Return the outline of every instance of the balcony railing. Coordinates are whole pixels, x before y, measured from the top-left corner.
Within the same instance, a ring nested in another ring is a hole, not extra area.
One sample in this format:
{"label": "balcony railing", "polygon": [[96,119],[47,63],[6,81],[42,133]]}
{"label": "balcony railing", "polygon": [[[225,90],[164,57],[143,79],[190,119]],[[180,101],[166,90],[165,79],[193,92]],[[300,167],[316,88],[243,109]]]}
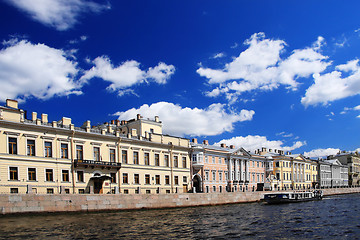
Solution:
{"label": "balcony railing", "polygon": [[117,168],[117,169],[121,168],[121,163],[115,162],[96,161],[94,160],[84,160],[78,159],[74,161],[74,166],[77,167],[90,167],[95,168],[93,167],[110,168]]}

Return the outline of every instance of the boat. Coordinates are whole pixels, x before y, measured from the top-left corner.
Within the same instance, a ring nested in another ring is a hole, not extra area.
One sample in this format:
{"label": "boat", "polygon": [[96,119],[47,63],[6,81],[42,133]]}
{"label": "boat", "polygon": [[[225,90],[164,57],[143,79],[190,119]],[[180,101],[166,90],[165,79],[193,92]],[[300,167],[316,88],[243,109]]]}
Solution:
{"label": "boat", "polygon": [[321,200],[323,196],[323,192],[320,190],[314,190],[314,191],[294,192],[280,192],[270,193],[264,194],[264,199],[263,197],[262,201],[267,203],[270,204],[291,203],[296,202],[301,202],[317,200]]}

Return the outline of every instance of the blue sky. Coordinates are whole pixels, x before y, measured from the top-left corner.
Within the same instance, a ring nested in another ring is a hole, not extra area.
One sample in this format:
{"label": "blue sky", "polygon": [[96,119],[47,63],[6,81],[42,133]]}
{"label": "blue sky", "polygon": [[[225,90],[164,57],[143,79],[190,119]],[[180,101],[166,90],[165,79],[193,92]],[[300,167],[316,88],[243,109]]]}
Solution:
{"label": "blue sky", "polygon": [[360,129],[360,67],[358,62],[360,46],[360,19],[358,15],[359,1],[347,1],[345,5],[339,1],[270,1],[266,0],[216,1],[163,1],[135,0],[131,1],[39,0],[0,0],[0,37],[1,41],[0,60],[0,101],[4,103],[7,98],[19,100],[21,108],[29,112],[48,113],[50,121],[59,120],[64,116],[71,117],[75,126],[81,126],[84,121],[91,120],[94,125],[118,118],[126,120],[134,118],[138,112],[148,119],[158,115],[163,122],[165,133],[191,138],[208,139],[211,144],[227,143],[253,150],[262,147],[281,149],[314,157],[336,153],[339,149],[353,151],[359,148],[358,134]]}

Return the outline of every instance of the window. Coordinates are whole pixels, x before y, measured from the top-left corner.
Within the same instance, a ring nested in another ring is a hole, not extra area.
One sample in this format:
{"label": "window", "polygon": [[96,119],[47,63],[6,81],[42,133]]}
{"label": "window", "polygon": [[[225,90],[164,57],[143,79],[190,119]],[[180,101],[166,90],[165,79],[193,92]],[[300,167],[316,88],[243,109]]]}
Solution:
{"label": "window", "polygon": [[159,154],[155,154],[155,166],[160,166],[160,160],[159,157],[160,159]]}
{"label": "window", "polygon": [[85,192],[85,190],[83,189],[79,189],[78,192],[80,194],[84,194]]}
{"label": "window", "polygon": [[160,183],[160,175],[155,175],[155,183],[159,185]]}
{"label": "window", "polygon": [[133,160],[134,164],[137,164],[138,166],[139,162],[139,153],[135,151],[134,153],[133,151]]}
{"label": "window", "polygon": [[124,189],[124,194],[129,194],[129,190],[128,189]]}
{"label": "window", "polygon": [[94,160],[96,161],[100,161],[100,148],[98,147],[94,147]]}
{"label": "window", "polygon": [[69,170],[62,170],[62,181],[65,182],[69,182]]}
{"label": "window", "polygon": [[280,180],[280,173],[276,173],[276,179],[279,180]]}
{"label": "window", "polygon": [[208,156],[205,156],[205,162],[208,163]]}
{"label": "window", "polygon": [[275,162],[275,167],[279,167],[280,166],[279,162]]}
{"label": "window", "polygon": [[19,193],[18,188],[10,188],[10,193],[18,193],[18,191]]}
{"label": "window", "polygon": [[84,172],[82,171],[77,171],[77,181],[80,182],[84,182]]}
{"label": "window", "polygon": [[36,168],[28,168],[28,180],[31,181],[36,181]]}
{"label": "window", "polygon": [[216,186],[213,186],[213,192],[216,192]]}
{"label": "window", "polygon": [[30,156],[35,156],[35,140],[32,140],[28,139],[27,142],[27,155]]}
{"label": "window", "polygon": [[167,167],[169,167],[169,155],[164,155],[164,165]]}
{"label": "window", "polygon": [[123,163],[127,164],[128,162],[127,150],[122,150],[122,163]]}
{"label": "window", "polygon": [[66,143],[61,143],[61,158],[68,158],[68,144]]}
{"label": "window", "polygon": [[213,155],[211,158],[212,158],[212,163],[216,163],[216,159]]}
{"label": "window", "polygon": [[116,183],[116,173],[110,173],[111,179],[111,183]]}
{"label": "window", "polygon": [[205,181],[209,181],[209,172],[207,171],[205,171]]}
{"label": "window", "polygon": [[216,181],[216,171],[212,171],[212,181]]}
{"label": "window", "polygon": [[13,138],[9,137],[8,141],[9,147],[9,154],[17,154],[17,138]]}
{"label": "window", "polygon": [[83,160],[83,146],[81,145],[76,145],[76,158],[79,160]]}
{"label": "window", "polygon": [[186,184],[187,182],[187,176],[183,176],[183,184]]}
{"label": "window", "polygon": [[116,157],[115,153],[115,149],[110,149],[110,162],[116,162],[116,158],[115,155]]}
{"label": "window", "polygon": [[179,184],[178,177],[179,176],[174,176],[174,184],[177,185]]}
{"label": "window", "polygon": [[225,174],[225,181],[229,180],[228,179],[228,172],[226,170],[224,174]]}
{"label": "window", "polygon": [[219,172],[219,181],[222,181],[222,172]]}
{"label": "window", "polygon": [[18,168],[16,167],[10,167],[9,170],[9,179],[12,180],[18,180]]}
{"label": "window", "polygon": [[221,164],[222,164],[222,158],[220,156],[218,159],[218,163]]}
{"label": "window", "polygon": [[47,188],[47,194],[54,194],[54,189],[52,188]]}
{"label": "window", "polygon": [[44,152],[45,157],[52,157],[52,142],[50,142],[46,141],[45,144],[45,150],[44,148],[45,154]]}
{"label": "window", "polygon": [[139,184],[140,183],[139,178],[139,174],[134,174],[134,184]]}
{"label": "window", "polygon": [[45,171],[46,179],[45,177],[46,181],[51,181],[52,183],[53,179],[53,169],[46,169]]}
{"label": "window", "polygon": [[178,165],[178,156],[174,156],[174,167],[176,167],[177,169]]}
{"label": "window", "polygon": [[149,153],[147,152],[145,153],[144,154],[144,161],[145,165],[150,165]]}
{"label": "window", "polygon": [[124,184],[128,184],[128,173],[123,173],[123,182]]}
{"label": "window", "polygon": [[151,175],[147,174],[145,176],[145,184],[150,184],[150,176]]}
{"label": "window", "polygon": [[169,175],[166,175],[165,178],[165,184],[168,185],[170,184]]}
{"label": "window", "polygon": [[187,161],[186,157],[182,157],[182,164],[183,168],[187,168],[187,164],[186,159]]}

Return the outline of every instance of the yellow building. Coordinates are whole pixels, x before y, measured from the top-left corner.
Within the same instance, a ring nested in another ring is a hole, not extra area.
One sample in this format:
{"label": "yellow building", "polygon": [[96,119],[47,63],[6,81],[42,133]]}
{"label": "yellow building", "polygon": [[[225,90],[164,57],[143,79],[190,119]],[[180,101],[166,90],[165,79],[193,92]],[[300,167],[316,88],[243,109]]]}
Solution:
{"label": "yellow building", "polygon": [[115,120],[99,126],[92,127],[90,121],[86,121],[82,127],[75,127],[70,118],[63,117],[60,121],[49,122],[47,114],[42,114],[39,119],[36,113],[31,113],[31,119],[26,119],[24,111],[18,108],[18,103],[13,100],[7,100],[6,106],[0,108],[0,193],[7,193],[101,193],[164,193],[185,192],[190,186],[189,140],[162,134],[162,124],[156,116],[154,120],[144,119],[139,115],[130,121],[121,121]]}
{"label": "yellow building", "polygon": [[261,150],[257,150],[256,153],[267,158],[267,177],[268,185],[267,189],[287,190],[290,189],[309,189],[317,186],[318,182],[318,163],[315,161],[306,158],[300,154],[293,155],[289,152],[285,152],[281,150],[275,150],[263,148]]}

